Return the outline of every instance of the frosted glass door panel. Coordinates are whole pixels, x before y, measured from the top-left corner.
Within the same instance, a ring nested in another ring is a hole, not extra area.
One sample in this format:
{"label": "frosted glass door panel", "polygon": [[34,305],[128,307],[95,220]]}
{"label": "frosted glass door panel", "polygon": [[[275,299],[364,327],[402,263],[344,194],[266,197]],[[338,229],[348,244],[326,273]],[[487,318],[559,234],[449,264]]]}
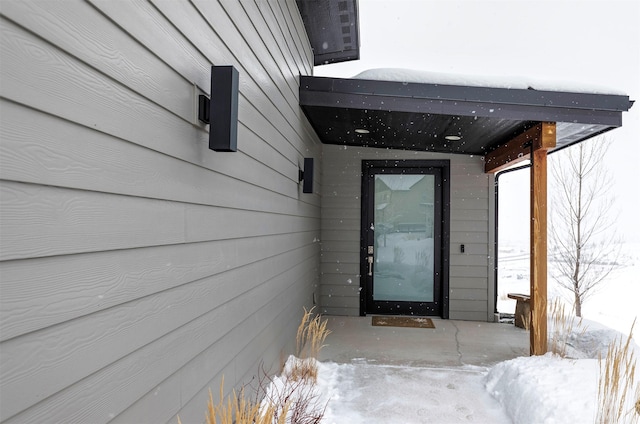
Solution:
{"label": "frosted glass door panel", "polygon": [[434,302],[434,209],[435,179],[434,175],[397,174],[375,174],[374,215],[374,249],[373,300],[378,301]]}

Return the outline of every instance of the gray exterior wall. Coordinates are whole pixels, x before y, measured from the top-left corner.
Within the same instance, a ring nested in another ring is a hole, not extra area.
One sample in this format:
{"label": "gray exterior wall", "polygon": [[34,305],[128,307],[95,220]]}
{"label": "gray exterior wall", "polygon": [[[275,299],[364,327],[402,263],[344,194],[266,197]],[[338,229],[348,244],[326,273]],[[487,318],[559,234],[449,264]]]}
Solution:
{"label": "gray exterior wall", "polygon": [[[450,245],[450,319],[493,321],[494,308],[493,247],[494,234],[493,221],[494,202],[493,195],[493,175],[483,173],[483,157],[471,157],[467,155],[450,155],[430,153],[407,152],[381,149],[346,147],[324,145],[323,150],[322,172],[321,293],[322,311],[327,314],[340,315],[359,315],[360,268],[359,261],[361,204],[361,173],[363,160],[392,159],[449,159],[451,166]],[[460,244],[465,244],[465,253],[460,252]]]}
{"label": "gray exterior wall", "polygon": [[[209,386],[216,394],[222,374],[227,388],[249,383],[262,366],[275,372],[282,357],[291,352],[303,306],[310,306],[319,283],[320,185],[316,177],[315,194],[302,194],[297,172],[304,157],[320,158],[320,144],[298,105],[298,75],[311,74],[313,58],[295,0],[165,1],[67,0],[63,2],[6,0],[0,2],[1,49],[0,150],[0,420],[9,423],[46,422],[174,422],[178,412],[183,423],[203,421]],[[235,65],[240,75],[238,153],[217,153],[207,149],[208,129],[197,121],[197,94],[210,91],[210,65]]]}

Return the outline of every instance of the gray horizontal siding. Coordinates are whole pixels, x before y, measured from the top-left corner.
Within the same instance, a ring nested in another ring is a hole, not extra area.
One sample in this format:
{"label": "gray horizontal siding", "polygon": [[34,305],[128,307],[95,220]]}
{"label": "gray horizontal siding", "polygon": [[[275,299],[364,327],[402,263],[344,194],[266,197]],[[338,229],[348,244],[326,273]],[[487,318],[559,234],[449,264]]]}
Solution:
{"label": "gray horizontal siding", "polygon": [[489,263],[489,259],[485,253],[485,255],[479,254],[473,254],[468,251],[465,244],[465,255],[450,255],[450,263],[451,267],[460,266],[487,266]]}
{"label": "gray horizontal siding", "polygon": [[[476,320],[485,321],[493,319],[493,267],[490,259],[493,251],[493,233],[491,221],[493,217],[493,184],[492,175],[484,174],[482,158],[478,157],[461,157],[453,156],[451,171],[451,210],[450,233],[450,319]],[[461,244],[465,245],[465,252],[461,253]]]}
{"label": "gray horizontal siding", "polygon": [[451,286],[456,287],[453,290],[472,289],[487,290],[486,276],[482,275],[477,276],[469,277],[462,277],[458,276],[450,278],[450,282]]}
{"label": "gray horizontal siding", "polygon": [[[493,312],[492,287],[492,266],[490,262],[493,236],[490,230],[489,218],[492,214],[492,196],[490,176],[483,173],[483,163],[480,157],[392,151],[381,149],[369,149],[324,145],[323,149],[322,190],[322,238],[321,277],[322,309],[327,313],[346,315],[359,315],[360,259],[361,172],[362,160],[389,159],[449,159],[451,164],[450,257],[450,317],[454,319],[469,319],[486,321]],[[460,244],[465,244],[465,253],[460,252]]]}
{"label": "gray horizontal siding", "polygon": [[471,289],[467,288],[458,288],[450,290],[451,296],[459,300],[472,301],[487,301],[487,292],[486,288]]}
{"label": "gray horizontal siding", "polygon": [[[290,254],[304,248],[318,248],[308,242],[308,235],[301,233],[270,236],[153,247],[71,255],[62,263],[55,257],[0,262],[0,272],[3,277],[0,318],[3,323],[1,337],[5,340],[138,299],[192,282],[225,274],[230,269],[239,271],[254,266],[259,268],[279,255]],[[43,311],[42,304],[48,304]]]}
{"label": "gray horizontal siding", "polygon": [[[5,120],[0,132],[3,141],[0,168],[1,176],[7,180],[37,183],[47,181],[49,185],[93,191],[192,203],[285,213],[296,207],[297,199],[278,193],[267,191],[257,184],[241,179],[239,171],[228,175],[199,166],[195,167],[191,163],[95,130],[79,124],[72,124],[49,114],[3,101],[0,105],[0,110]],[[211,187],[230,187],[228,191],[217,193]],[[53,167],[49,165],[53,160],[59,166]],[[246,193],[246,196],[237,196],[238,192]]]}
{"label": "gray horizontal siding", "polygon": [[[3,51],[0,92],[0,324],[0,422],[174,422],[178,412],[185,423],[202,420],[209,386],[216,391],[223,374],[228,389],[249,383],[263,366],[276,372],[283,352],[290,352],[303,306],[311,306],[314,294],[320,298],[320,165],[317,169],[313,194],[302,194],[297,172],[304,156],[320,159],[320,144],[298,105],[298,76],[312,71],[312,54],[295,1],[178,1],[114,2],[110,0],[23,1],[3,1],[0,22]],[[197,121],[197,95],[209,92],[210,65],[234,65],[240,72],[238,153],[215,153],[208,149],[208,128]]]}

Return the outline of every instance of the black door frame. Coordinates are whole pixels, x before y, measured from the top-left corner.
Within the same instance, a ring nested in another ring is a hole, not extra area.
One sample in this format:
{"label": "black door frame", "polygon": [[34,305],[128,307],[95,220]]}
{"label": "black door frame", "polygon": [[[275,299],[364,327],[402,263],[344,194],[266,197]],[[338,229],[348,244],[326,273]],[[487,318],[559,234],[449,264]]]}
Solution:
{"label": "black door frame", "polygon": [[[370,191],[366,190],[367,180],[370,176],[373,169],[394,169],[394,174],[403,173],[400,171],[420,168],[440,168],[442,182],[441,205],[441,221],[440,258],[439,262],[441,273],[440,278],[441,282],[439,298],[433,301],[439,303],[440,309],[440,318],[449,319],[449,259],[450,237],[450,160],[362,160],[361,200],[360,275],[360,316],[375,313],[367,310],[367,300],[371,297],[368,270],[368,253],[367,248],[370,244],[370,229],[372,217],[369,216],[370,206],[373,201]],[[434,248],[438,248],[437,241]]]}

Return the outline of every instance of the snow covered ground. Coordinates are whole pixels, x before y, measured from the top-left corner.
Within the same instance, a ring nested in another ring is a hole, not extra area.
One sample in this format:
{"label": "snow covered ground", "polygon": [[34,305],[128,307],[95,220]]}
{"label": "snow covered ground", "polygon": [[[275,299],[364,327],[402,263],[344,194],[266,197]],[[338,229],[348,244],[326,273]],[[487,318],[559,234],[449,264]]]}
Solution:
{"label": "snow covered ground", "polygon": [[[623,334],[593,322],[586,322],[587,332],[579,336],[574,334],[569,352],[574,358],[561,358],[550,353],[544,356],[518,358],[500,363],[490,368],[472,366],[437,368],[388,366],[354,362],[350,364],[319,363],[318,393],[327,405],[323,422],[329,424],[441,423],[507,423],[530,424],[593,423],[596,412],[599,370],[598,352],[605,352],[609,343]],[[636,348],[636,358],[640,353],[640,348]]]}
{"label": "snow covered ground", "polygon": [[[518,358],[500,363],[490,368],[471,366],[435,368],[387,366],[355,361],[349,364],[319,363],[318,403],[327,405],[323,423],[329,424],[448,423],[507,423],[530,424],[593,423],[596,412],[599,369],[598,352],[606,352],[608,344],[617,337],[625,337],[620,333],[594,322],[585,322],[587,333],[572,336],[569,354],[575,358],[561,358],[550,353],[544,356]],[[640,353],[640,348],[636,347],[636,358]]]}
{"label": "snow covered ground", "polygon": [[[616,338],[625,338],[639,309],[636,304],[640,294],[640,245],[628,245],[625,249],[625,266],[616,271],[584,307],[584,314],[587,318],[569,339],[568,359],[549,354],[536,357],[522,357],[499,363],[489,368],[472,366],[437,368],[385,366],[356,361],[349,364],[320,363],[317,390],[320,404],[326,406],[323,424],[448,423],[516,423],[520,424],[557,423],[593,423],[596,413],[599,367],[597,358],[599,353],[606,355],[607,346]],[[528,257],[518,246],[504,246],[500,258],[506,258],[500,271],[500,292],[505,294],[504,299],[500,296],[500,310],[511,313],[516,304],[505,297],[507,292],[528,292]],[[640,354],[640,347],[635,344],[636,359]],[[550,293],[558,294],[557,288],[550,286]]]}
{"label": "snow covered ground", "polygon": [[[640,318],[640,306],[638,302],[640,294],[640,243],[626,243],[621,250],[620,267],[613,271],[608,277],[596,290],[592,297],[587,299],[583,307],[583,317],[592,321],[599,322],[627,335],[635,318]],[[507,298],[507,293],[520,293],[529,294],[529,249],[526,242],[505,242],[500,244],[498,279],[498,312],[514,313],[516,300]],[[568,310],[572,309],[569,303],[565,300],[570,298],[570,293],[559,287],[552,277],[554,262],[549,260],[548,297],[550,302],[557,298],[565,301]]]}

